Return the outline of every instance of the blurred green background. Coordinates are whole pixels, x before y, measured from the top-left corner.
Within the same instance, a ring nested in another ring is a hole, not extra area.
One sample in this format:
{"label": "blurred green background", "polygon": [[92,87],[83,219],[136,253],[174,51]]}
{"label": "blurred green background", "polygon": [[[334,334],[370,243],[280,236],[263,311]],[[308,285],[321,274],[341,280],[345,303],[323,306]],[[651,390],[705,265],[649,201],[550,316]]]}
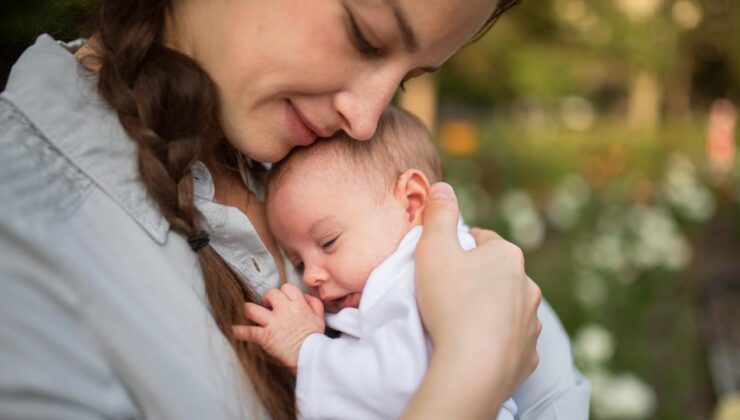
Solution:
{"label": "blurred green background", "polygon": [[[446,175],[458,193],[467,223],[493,228],[526,250],[528,271],[560,315],[572,339],[576,362],[593,383],[592,417],[596,419],[740,419],[736,398],[740,383],[740,165],[737,158],[736,106],[740,101],[740,6],[736,0],[531,0],[505,14],[488,35],[463,50],[436,74],[413,81],[399,101],[433,125],[445,163]],[[59,39],[74,39],[87,18],[89,0],[27,1],[3,0],[0,22],[0,83],[4,84],[10,65],[39,32],[50,32]]]}

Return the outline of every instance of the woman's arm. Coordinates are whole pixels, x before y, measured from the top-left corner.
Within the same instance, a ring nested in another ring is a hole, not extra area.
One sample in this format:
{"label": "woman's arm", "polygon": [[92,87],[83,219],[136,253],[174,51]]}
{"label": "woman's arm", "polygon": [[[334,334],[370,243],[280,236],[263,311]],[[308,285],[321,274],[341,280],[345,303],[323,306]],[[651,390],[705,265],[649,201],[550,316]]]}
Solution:
{"label": "woman's arm", "polygon": [[[521,250],[490,231],[472,230],[479,247],[466,253],[459,246],[456,235],[458,211],[455,195],[449,184],[434,184],[424,215],[424,232],[417,249],[417,297],[422,318],[435,346],[435,352],[424,380],[404,414],[403,419],[457,418],[466,419],[493,417],[501,405],[537,366],[538,358],[535,347],[541,326],[536,314],[541,298],[541,291],[526,275]],[[481,331],[497,331],[496,335],[481,333]]]}

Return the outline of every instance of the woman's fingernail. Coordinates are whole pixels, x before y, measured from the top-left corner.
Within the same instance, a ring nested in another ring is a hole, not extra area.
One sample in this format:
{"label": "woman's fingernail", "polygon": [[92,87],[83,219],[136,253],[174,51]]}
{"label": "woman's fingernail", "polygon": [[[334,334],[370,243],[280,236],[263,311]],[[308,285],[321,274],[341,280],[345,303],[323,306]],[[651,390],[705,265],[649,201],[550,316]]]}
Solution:
{"label": "woman's fingernail", "polygon": [[433,199],[454,199],[455,196],[452,188],[449,184],[442,182],[432,185],[430,197]]}

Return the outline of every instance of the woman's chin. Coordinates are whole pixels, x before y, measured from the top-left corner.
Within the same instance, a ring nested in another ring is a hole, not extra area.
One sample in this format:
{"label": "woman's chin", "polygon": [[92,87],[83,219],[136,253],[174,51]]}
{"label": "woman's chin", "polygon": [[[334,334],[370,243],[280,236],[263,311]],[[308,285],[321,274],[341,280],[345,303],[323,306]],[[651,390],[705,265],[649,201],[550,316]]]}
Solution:
{"label": "woman's chin", "polygon": [[292,145],[278,139],[272,139],[267,136],[262,136],[261,141],[250,141],[245,138],[233,137],[227,137],[227,140],[234,149],[252,160],[264,163],[274,163],[284,158],[292,150]]}

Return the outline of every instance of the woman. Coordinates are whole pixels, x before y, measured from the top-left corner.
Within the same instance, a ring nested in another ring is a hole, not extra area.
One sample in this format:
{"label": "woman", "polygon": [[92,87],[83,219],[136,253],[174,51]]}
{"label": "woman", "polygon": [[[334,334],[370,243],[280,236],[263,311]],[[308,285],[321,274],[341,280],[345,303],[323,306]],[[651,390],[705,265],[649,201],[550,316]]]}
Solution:
{"label": "woman", "polygon": [[[256,415],[264,408],[273,418],[294,418],[293,377],[256,347],[234,340],[232,326],[247,322],[241,312],[243,301],[257,301],[261,286],[275,286],[291,276],[266,228],[259,199],[261,162],[275,162],[293,148],[343,130],[357,140],[370,139],[380,114],[402,82],[436,68],[514,2],[485,0],[444,0],[430,8],[424,0],[347,1],[141,0],[102,0],[97,33],[84,45],[61,45],[43,36],[16,63],[0,103],[3,199],[0,208],[0,246],[3,256],[0,307],[3,374],[0,380],[0,417],[84,418],[88,417],[225,418]],[[408,418],[477,417],[492,413],[537,364],[534,344],[540,327],[535,314],[540,292],[525,275],[520,251],[491,232],[478,232],[479,250],[465,255],[455,243],[456,203],[448,186],[436,185],[418,255],[420,309],[437,349],[428,374],[406,413]],[[495,338],[478,332],[494,323],[500,332]],[[469,384],[464,391],[446,389],[451,380]]]}

